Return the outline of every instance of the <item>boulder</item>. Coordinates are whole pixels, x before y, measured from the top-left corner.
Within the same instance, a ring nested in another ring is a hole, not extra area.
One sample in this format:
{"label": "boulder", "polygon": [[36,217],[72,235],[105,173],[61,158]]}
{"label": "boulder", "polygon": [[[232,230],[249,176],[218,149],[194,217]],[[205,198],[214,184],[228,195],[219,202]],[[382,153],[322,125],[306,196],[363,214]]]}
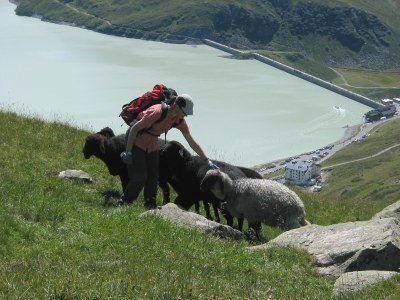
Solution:
{"label": "boulder", "polygon": [[397,271],[400,267],[400,221],[394,218],[385,218],[359,222],[354,222],[325,226],[311,225],[288,231],[283,233],[266,244],[252,247],[249,248],[255,250],[275,246],[286,246],[304,249],[310,253],[314,258],[319,271],[323,275],[329,275],[337,277],[344,273],[353,271],[374,270]]}
{"label": "boulder", "polygon": [[380,219],[393,217],[400,221],[400,201],[397,201],[372,217],[372,219]]}
{"label": "boulder", "polygon": [[84,182],[85,183],[91,184],[94,182],[92,178],[91,178],[89,174],[81,170],[63,170],[65,171],[55,172],[55,175],[61,178],[67,179],[70,180],[80,180]]}
{"label": "boulder", "polygon": [[351,272],[345,273],[338,278],[335,283],[333,289],[333,296],[342,296],[349,293],[354,293],[359,291],[368,286],[382,281],[387,280],[400,273],[395,272],[385,271],[363,271],[359,272]]}
{"label": "boulder", "polygon": [[151,215],[155,215],[171,222],[206,233],[219,238],[231,240],[239,240],[244,238],[244,235],[239,231],[231,227],[226,225],[222,225],[216,222],[209,220],[202,216],[193,212],[189,212],[180,208],[176,205],[172,203],[168,203],[162,207],[142,213],[139,217],[145,217]]}

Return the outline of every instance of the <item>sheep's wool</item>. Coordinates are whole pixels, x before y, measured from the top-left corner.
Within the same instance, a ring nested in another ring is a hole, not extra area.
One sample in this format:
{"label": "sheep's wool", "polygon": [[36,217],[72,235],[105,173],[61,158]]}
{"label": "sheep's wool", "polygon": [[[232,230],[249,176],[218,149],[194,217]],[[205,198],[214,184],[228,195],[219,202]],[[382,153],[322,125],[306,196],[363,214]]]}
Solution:
{"label": "sheep's wool", "polygon": [[224,195],[227,210],[235,217],[245,217],[249,223],[253,224],[257,222],[262,222],[271,226],[277,226],[285,230],[296,228],[306,224],[305,217],[304,207],[303,203],[297,194],[284,185],[275,181],[260,179],[243,179],[231,180],[227,175],[222,172],[217,173],[213,171],[209,171],[208,176],[215,178],[222,184],[214,184],[211,190],[214,193]]}

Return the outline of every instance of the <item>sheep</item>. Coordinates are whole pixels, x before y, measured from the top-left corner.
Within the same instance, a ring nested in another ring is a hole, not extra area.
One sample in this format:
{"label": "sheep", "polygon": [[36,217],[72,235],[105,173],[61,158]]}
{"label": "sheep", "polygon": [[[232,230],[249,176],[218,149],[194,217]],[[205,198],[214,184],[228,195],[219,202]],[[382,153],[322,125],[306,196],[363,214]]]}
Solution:
{"label": "sheep", "polygon": [[125,140],[124,135],[120,135],[116,136],[111,128],[105,127],[100,131],[94,134],[91,134],[86,137],[85,143],[83,149],[84,158],[88,159],[92,156],[96,157],[103,161],[106,165],[110,174],[111,175],[120,177],[122,188],[124,191],[129,181],[129,178],[127,166],[123,163],[120,157],[121,152],[125,151]]}
{"label": "sheep", "polygon": [[[209,168],[207,162],[203,160],[198,156],[192,156],[186,148],[178,142],[174,141],[170,141],[160,152],[160,176],[167,180],[174,189],[178,195],[174,202],[178,205],[187,210],[194,204],[197,213],[199,210],[199,201],[203,200],[207,218],[211,219],[209,203],[213,205],[216,222],[220,222],[218,210],[218,200],[211,192],[204,192],[200,190],[200,183]],[[247,168],[234,166],[222,161],[212,160],[216,165],[233,179],[249,177],[261,179],[261,175],[257,172]],[[233,219],[228,213],[224,216],[227,220],[228,225],[233,226]],[[242,221],[239,218],[239,228]]]}
{"label": "sheep", "polygon": [[244,217],[249,222],[249,227],[254,229],[258,238],[260,231],[260,222],[270,226],[282,228],[285,231],[307,225],[308,223],[305,219],[305,212],[303,203],[296,193],[291,190],[284,185],[275,181],[262,179],[258,180],[244,178],[232,180],[228,175],[220,170],[208,170],[199,186],[202,191],[211,191],[220,202],[225,202],[225,207],[230,214],[234,217]]}
{"label": "sheep", "polygon": [[[120,135],[116,136],[111,128],[106,127],[96,133],[88,135],[86,139],[83,149],[84,158],[88,159],[93,155],[103,161],[106,165],[109,171],[110,175],[119,176],[121,183],[123,192],[129,182],[128,167],[121,161],[120,155],[125,149],[125,135]],[[167,182],[160,175],[159,181],[159,185],[163,193],[163,204],[169,203],[170,199],[170,190]],[[160,139],[159,140],[160,149],[166,145],[167,141]]]}

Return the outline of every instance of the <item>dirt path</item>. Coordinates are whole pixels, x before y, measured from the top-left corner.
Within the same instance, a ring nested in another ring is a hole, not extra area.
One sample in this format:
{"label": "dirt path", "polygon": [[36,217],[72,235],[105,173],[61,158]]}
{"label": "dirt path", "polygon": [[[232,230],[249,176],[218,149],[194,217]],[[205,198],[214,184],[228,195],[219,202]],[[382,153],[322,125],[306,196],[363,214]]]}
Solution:
{"label": "dirt path", "polygon": [[59,0],[55,0],[58,2],[62,5],[64,5],[71,9],[72,10],[80,14],[81,14],[94,18],[99,19],[105,22],[109,25],[111,26],[113,24],[110,21],[88,13],[85,11],[74,6],[69,3],[66,3],[62,2],[62,4]]}

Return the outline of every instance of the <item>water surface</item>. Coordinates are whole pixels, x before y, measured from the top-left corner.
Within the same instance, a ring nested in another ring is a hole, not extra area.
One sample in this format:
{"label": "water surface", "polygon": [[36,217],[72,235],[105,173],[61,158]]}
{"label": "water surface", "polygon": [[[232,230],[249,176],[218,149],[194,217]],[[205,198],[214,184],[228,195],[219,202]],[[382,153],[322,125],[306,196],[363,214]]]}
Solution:
{"label": "water surface", "polygon": [[[151,88],[155,83],[162,82],[182,93],[190,93],[195,101],[195,115],[187,118],[192,134],[209,156],[237,164],[252,166],[319,148],[339,139],[344,133],[344,126],[361,123],[363,114],[370,108],[257,61],[228,59],[226,53],[204,45],[197,46],[168,44],[109,36],[73,27],[46,23],[34,18],[20,17],[14,14],[15,5],[0,1],[0,38],[2,42],[0,57],[0,105],[15,110],[25,106],[27,114],[38,114],[47,120],[61,119],[75,126],[93,131],[109,126],[117,133],[124,133],[126,127],[118,116],[122,105]],[[172,130],[168,134],[168,139],[176,139],[185,143],[179,132]]]}

